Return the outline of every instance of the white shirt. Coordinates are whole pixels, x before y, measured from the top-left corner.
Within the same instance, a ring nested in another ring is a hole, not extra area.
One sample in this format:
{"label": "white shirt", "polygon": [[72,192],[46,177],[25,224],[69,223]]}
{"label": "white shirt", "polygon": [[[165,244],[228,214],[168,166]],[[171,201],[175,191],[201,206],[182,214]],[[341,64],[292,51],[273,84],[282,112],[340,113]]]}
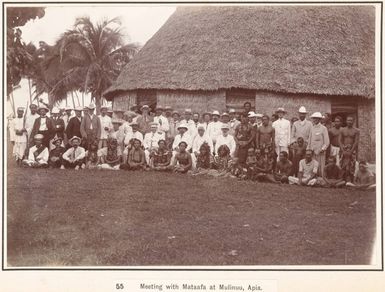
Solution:
{"label": "white shirt", "polygon": [[19,131],[23,129],[24,127],[24,120],[23,116],[22,118],[15,117],[11,122],[10,126],[10,130],[12,134],[11,137],[14,138],[10,140],[13,141],[17,143],[26,143],[27,141],[27,133],[23,132],[23,135],[20,136],[15,134],[17,130]]}
{"label": "white shirt", "polygon": [[222,126],[222,122],[219,121],[215,122],[213,121],[209,123],[207,127],[207,133],[211,139],[212,139],[214,143],[216,143],[217,137],[222,134],[221,128]]}
{"label": "white shirt", "polygon": [[41,119],[39,131],[44,131],[48,130],[46,123],[47,117],[41,117]]}
{"label": "white shirt", "polygon": [[212,139],[206,134],[204,132],[203,136],[200,136],[198,133],[193,140],[192,147],[192,152],[195,153],[195,152],[199,153],[199,150],[202,144],[206,142],[209,145],[211,154],[214,151]]}
{"label": "white shirt", "polygon": [[141,141],[142,145],[143,143],[143,134],[141,132],[137,131],[135,132],[130,132],[125,135],[124,141],[124,145],[128,145],[131,139],[135,138]]}
{"label": "white shirt", "polygon": [[184,118],[181,122],[181,124],[186,124],[188,129],[186,133],[190,135],[193,139],[197,132],[197,129],[194,121],[191,119],[188,121],[187,122]]}
{"label": "white shirt", "polygon": [[90,126],[90,130],[92,130],[93,129],[92,120],[94,116],[94,114],[91,115],[90,113],[89,116],[91,121]]}
{"label": "white shirt", "polygon": [[49,155],[49,151],[47,147],[36,157],[36,160],[34,154],[33,154],[37,149],[36,144],[35,146],[31,147],[29,151],[28,159],[29,161],[33,161],[41,163],[48,163]]}
{"label": "white shirt", "polygon": [[40,116],[37,114],[31,115],[33,114],[29,115],[28,115],[25,122],[25,127],[27,131],[28,135],[28,137],[30,137],[35,120]]}
{"label": "white shirt", "polygon": [[80,160],[84,158],[85,158],[86,153],[84,148],[79,146],[75,149],[74,147],[69,148],[62,156],[63,159],[68,161],[72,160],[72,161],[76,160]]}
{"label": "white shirt", "polygon": [[275,130],[275,142],[276,146],[287,147],[288,147],[291,137],[291,126],[290,121],[287,120],[283,118],[274,121],[272,125],[272,126]]}
{"label": "white shirt", "polygon": [[235,135],[235,130],[236,128],[241,122],[236,119],[232,119],[234,120],[230,120],[230,122],[228,124],[230,128],[229,133],[231,135]]}
{"label": "white shirt", "polygon": [[186,151],[189,151],[192,147],[192,139],[188,132],[185,132],[182,138],[181,134],[176,135],[174,139],[174,141],[172,147],[174,151],[178,146],[179,148],[179,143],[183,141],[183,142],[187,143],[187,146]]}
{"label": "white shirt", "polygon": [[[106,115],[104,116],[100,115],[99,117],[101,125],[101,134],[100,139],[107,139],[108,137],[108,133],[113,127],[110,117]],[[109,128],[108,129],[106,132],[105,127]]]}
{"label": "white shirt", "polygon": [[124,141],[125,136],[122,130],[120,129],[119,129],[116,131],[115,132],[112,128],[112,131],[109,132],[108,135],[109,138],[113,138],[117,140],[120,146],[123,147]]}
{"label": "white shirt", "polygon": [[292,131],[291,136],[292,134],[292,139],[291,141],[292,143],[297,141],[298,138],[301,137],[303,138],[305,142],[308,142],[311,130],[313,125],[312,122],[309,121],[305,119],[303,120],[304,121],[298,120],[294,122],[292,127]]}
{"label": "white shirt", "polygon": [[170,128],[168,119],[162,115],[158,116],[155,116],[154,118],[154,122],[158,123],[158,130],[162,131],[163,132],[168,132]]}
{"label": "white shirt", "polygon": [[152,133],[154,132],[150,132],[145,134],[143,142],[144,149],[148,149],[147,150],[154,148],[158,148],[158,144],[159,140],[163,139],[164,141],[165,137],[165,133],[163,132],[158,132]]}
{"label": "white shirt", "polygon": [[132,130],[131,123],[130,123],[127,121],[123,123],[119,128],[124,134],[125,135],[129,134],[127,133],[132,133]]}
{"label": "white shirt", "polygon": [[233,136],[229,135],[226,136],[226,137],[222,134],[218,136],[217,139],[215,146],[215,153],[218,154],[218,148],[222,145],[226,145],[229,147],[230,151],[230,155],[233,156],[236,148],[236,143]]}

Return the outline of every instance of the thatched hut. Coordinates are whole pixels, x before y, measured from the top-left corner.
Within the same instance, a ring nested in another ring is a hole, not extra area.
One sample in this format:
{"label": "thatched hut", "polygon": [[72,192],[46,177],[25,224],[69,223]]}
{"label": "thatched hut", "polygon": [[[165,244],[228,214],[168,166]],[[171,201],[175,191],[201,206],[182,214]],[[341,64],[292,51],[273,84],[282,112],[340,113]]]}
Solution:
{"label": "thatched hut", "polygon": [[178,110],[188,107],[200,112],[215,109],[223,111],[229,108],[241,108],[245,101],[250,101],[256,108],[257,112],[271,114],[277,106],[284,106],[288,111],[289,117],[295,116],[299,106],[304,105],[310,112],[318,111],[341,115],[354,114],[357,118],[357,125],[361,130],[360,157],[374,161],[375,153],[375,72],[375,8],[370,6],[234,6],[210,7],[182,7],[177,10],[125,68],[114,84],[105,93],[106,98],[114,101],[114,108],[128,109],[131,105],[154,104],[171,105]]}

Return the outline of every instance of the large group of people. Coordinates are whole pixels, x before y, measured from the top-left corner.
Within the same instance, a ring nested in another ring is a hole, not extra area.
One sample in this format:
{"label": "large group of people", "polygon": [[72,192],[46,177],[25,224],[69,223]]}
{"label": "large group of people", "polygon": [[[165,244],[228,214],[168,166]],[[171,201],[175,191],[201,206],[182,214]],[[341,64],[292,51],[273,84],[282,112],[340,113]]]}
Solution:
{"label": "large group of people", "polygon": [[297,116],[287,120],[285,108],[280,107],[271,116],[254,112],[250,103],[245,102],[243,110],[237,112],[232,108],[222,114],[218,111],[198,113],[186,108],[182,113],[174,110],[169,106],[158,106],[152,111],[149,106],[134,107],[127,111],[113,110],[103,105],[100,109],[100,115],[96,115],[94,103],[86,107],[66,108],[61,109],[54,107],[50,113],[46,105],[30,104],[30,114],[23,108],[18,108],[16,117],[11,121],[9,126],[14,156],[18,165],[24,167],[39,168],[120,170],[139,171],[166,171],[184,174],[236,178],[240,180],[263,181],[274,183],[296,184],[301,186],[344,187],[363,189],[375,188],[375,178],[366,161],[357,161],[359,130],[354,127],[354,116],[348,116],[344,119],[336,115],[332,121],[329,113],[313,112],[308,120],[309,114],[304,106],[299,107]]}

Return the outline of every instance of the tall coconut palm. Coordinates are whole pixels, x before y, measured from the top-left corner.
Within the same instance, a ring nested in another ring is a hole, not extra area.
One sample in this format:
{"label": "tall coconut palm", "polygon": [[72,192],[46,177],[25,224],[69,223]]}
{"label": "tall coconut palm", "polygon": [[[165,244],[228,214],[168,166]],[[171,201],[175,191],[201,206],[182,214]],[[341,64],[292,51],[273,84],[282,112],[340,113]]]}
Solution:
{"label": "tall coconut palm", "polygon": [[138,49],[137,44],[125,44],[123,35],[121,29],[121,23],[118,17],[108,20],[103,20],[94,24],[89,17],[76,18],[74,28],[64,33],[56,43],[60,56],[61,66],[64,72],[64,77],[54,85],[51,93],[61,92],[63,88],[72,88],[83,89],[80,91],[90,92],[95,100],[98,112],[101,107],[102,94],[112,83],[116,79],[124,65],[129,62]]}

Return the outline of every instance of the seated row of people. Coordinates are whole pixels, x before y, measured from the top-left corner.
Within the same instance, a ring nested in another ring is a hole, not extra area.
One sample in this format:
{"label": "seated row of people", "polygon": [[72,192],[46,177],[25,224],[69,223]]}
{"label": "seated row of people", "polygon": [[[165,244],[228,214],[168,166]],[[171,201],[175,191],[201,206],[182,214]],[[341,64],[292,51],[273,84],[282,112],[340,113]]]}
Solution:
{"label": "seated row of people", "polygon": [[160,139],[156,148],[145,151],[140,139],[133,138],[123,152],[116,138],[108,138],[106,147],[99,149],[97,141],[86,151],[81,145],[81,138],[75,136],[70,139],[71,146],[68,150],[61,146],[63,140],[58,136],[53,141],[55,148],[49,152],[42,142],[44,138],[40,133],[34,137],[35,145],[30,148],[28,158],[23,161],[24,166],[36,168],[43,168],[47,167],[64,169],[71,168],[76,170],[81,169],[138,170],[171,171],[178,173],[188,173],[194,176],[201,175],[207,175],[217,177],[230,177],[242,180],[262,181],[276,183],[286,183],[304,186],[316,186],[336,188],[344,186],[361,189],[375,189],[375,181],[374,174],[368,170],[367,162],[361,161],[353,181],[345,181],[342,169],[336,165],[336,156],[329,156],[327,164],[322,175],[318,176],[319,163],[314,159],[314,154],[312,150],[306,150],[305,158],[299,161],[298,176],[293,175],[295,168],[286,151],[281,151],[277,163],[272,151],[268,148],[260,149],[248,148],[246,163],[239,163],[236,156],[232,156],[230,148],[225,144],[218,147],[216,156],[212,155],[211,146],[204,141],[197,152],[190,154],[187,150],[188,144],[184,141],[179,142],[174,154],[168,148],[165,139]]}

